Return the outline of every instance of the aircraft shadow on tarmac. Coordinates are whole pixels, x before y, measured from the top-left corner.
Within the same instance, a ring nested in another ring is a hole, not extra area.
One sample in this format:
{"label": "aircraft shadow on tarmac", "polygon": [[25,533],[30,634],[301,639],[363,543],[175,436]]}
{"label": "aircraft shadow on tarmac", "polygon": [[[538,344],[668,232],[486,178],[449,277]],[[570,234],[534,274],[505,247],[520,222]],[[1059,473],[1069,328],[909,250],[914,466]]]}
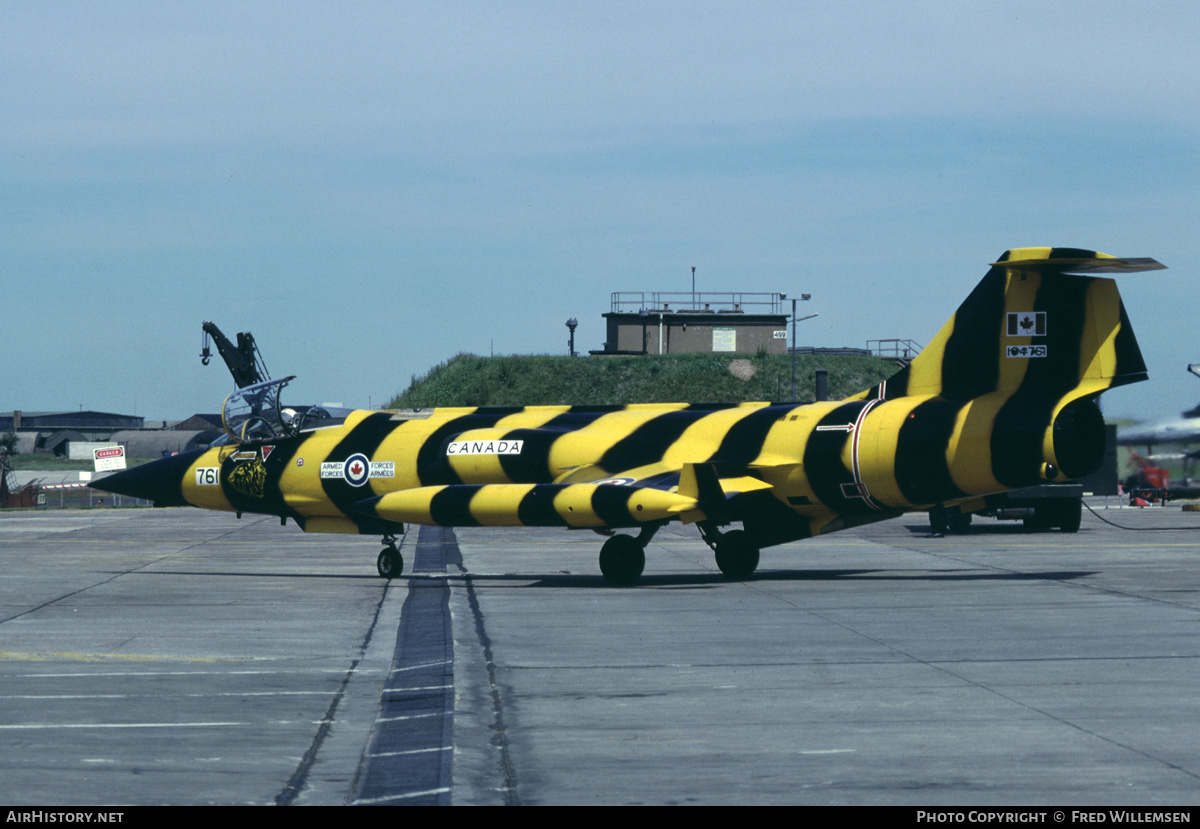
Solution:
{"label": "aircraft shadow on tarmac", "polygon": [[[944,537],[950,538],[958,536],[985,535],[1012,535],[1045,534],[1050,538],[1064,534],[1057,530],[1041,528],[1029,528],[1020,523],[1006,523],[996,522],[984,524],[972,524],[962,529],[946,533]],[[931,538],[942,537],[933,535],[929,523],[909,524],[903,527],[912,534]]]}
{"label": "aircraft shadow on tarmac", "polygon": [[[822,570],[760,570],[742,582],[777,582],[859,580],[900,581],[1060,581],[1077,579],[1095,575],[1097,571],[1063,571],[1015,572],[918,571],[907,573],[891,570],[845,569],[826,569]],[[405,574],[392,580],[404,583],[440,580],[507,583],[528,582],[527,586],[537,588],[559,588],[632,589],[612,587],[601,574],[487,573],[431,573]],[[189,577],[267,579],[346,579],[380,581],[376,574],[316,574],[251,571],[171,571],[128,574],[152,577]],[[739,584],[716,572],[693,573],[649,574],[641,576],[636,588],[677,588],[708,589]]]}
{"label": "aircraft shadow on tarmac", "polygon": [[[1094,575],[1096,571],[1057,571],[1022,573],[970,572],[920,572],[906,573],[889,570],[832,569],[828,570],[760,570],[742,582],[750,583],[814,581],[867,580],[892,581],[1059,581],[1076,579]],[[600,575],[580,574],[540,575],[505,574],[470,575],[470,579],[477,583],[493,581],[533,581],[527,586],[541,588],[598,588],[613,589]],[[707,589],[737,584],[719,573],[699,573],[695,574],[644,574],[637,583],[637,588],[678,588]]]}

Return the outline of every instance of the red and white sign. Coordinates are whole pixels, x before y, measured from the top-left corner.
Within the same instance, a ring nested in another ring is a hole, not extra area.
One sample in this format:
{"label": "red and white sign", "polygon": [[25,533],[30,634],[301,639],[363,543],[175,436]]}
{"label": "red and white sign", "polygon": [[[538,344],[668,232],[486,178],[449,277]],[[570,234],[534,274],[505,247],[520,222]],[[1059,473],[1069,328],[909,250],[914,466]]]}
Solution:
{"label": "red and white sign", "polygon": [[122,470],[126,468],[125,446],[119,446],[93,449],[94,468],[96,472]]}

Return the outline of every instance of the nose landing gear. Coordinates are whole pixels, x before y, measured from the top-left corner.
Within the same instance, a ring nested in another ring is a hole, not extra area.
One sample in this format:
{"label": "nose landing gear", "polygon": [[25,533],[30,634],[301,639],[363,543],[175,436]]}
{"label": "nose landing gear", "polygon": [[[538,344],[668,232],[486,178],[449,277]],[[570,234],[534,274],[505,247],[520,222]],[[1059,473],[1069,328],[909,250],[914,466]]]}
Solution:
{"label": "nose landing gear", "polygon": [[396,545],[396,536],[388,534],[383,536],[382,542],[386,545],[380,553],[377,559],[377,566],[378,572],[381,577],[389,580],[400,576],[403,570],[404,560]]}

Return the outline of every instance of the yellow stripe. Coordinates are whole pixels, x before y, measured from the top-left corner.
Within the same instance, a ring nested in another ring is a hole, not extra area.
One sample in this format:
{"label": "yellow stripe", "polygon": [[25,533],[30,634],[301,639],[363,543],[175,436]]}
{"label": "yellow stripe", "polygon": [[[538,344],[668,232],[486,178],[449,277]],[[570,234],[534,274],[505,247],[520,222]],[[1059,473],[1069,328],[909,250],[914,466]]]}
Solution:
{"label": "yellow stripe", "polygon": [[972,400],[959,411],[946,454],[947,464],[954,484],[964,493],[973,494],[996,492],[1004,489],[992,474],[992,463],[990,441],[996,415],[1010,396],[1003,393],[992,393]]}
{"label": "yellow stripe", "polygon": [[[341,516],[342,514],[327,497],[321,484],[320,467],[339,442],[345,437],[347,430],[340,429],[319,430],[306,437],[278,479],[278,485],[285,503],[298,513],[308,516]],[[363,497],[370,497],[365,492]]]}
{"label": "yellow stripe", "polygon": [[[656,417],[668,412],[686,409],[688,403],[666,405],[635,405],[623,410],[603,415],[585,427],[565,434],[554,442],[550,451],[550,466],[553,471],[560,472],[594,463],[601,457],[606,449],[610,448]],[[615,473],[622,470],[608,470]]]}
{"label": "yellow stripe", "polygon": [[580,484],[566,487],[554,498],[553,507],[570,527],[597,527],[605,525],[592,510],[591,501],[591,496],[595,489],[594,485]]}
{"label": "yellow stripe", "polygon": [[[1115,376],[1117,364],[1115,339],[1121,328],[1120,319],[1120,300],[1115,281],[1106,279],[1097,279],[1090,284],[1087,292],[1086,315],[1084,330],[1084,346],[1081,350],[1079,371],[1081,379],[1110,379]],[[1106,334],[1102,339],[1100,332]]]}
{"label": "yellow stripe", "polygon": [[518,516],[518,508],[522,499],[534,488],[534,484],[484,485],[472,498],[469,505],[470,514],[483,526],[522,526]]}
{"label": "yellow stripe", "polygon": [[503,418],[497,421],[495,428],[503,430],[539,428],[560,415],[569,411],[571,406],[531,406]]}
{"label": "yellow stripe", "polygon": [[[199,508],[226,511],[234,511],[233,507],[225,496],[221,485],[197,485],[197,469],[221,467],[223,459],[240,447],[225,446],[210,449],[195,459],[186,472],[181,483],[182,494],[187,502]],[[225,474],[222,469],[219,475]]]}
{"label": "yellow stripe", "polygon": [[730,430],[739,422],[767,404],[760,403],[752,405],[716,411],[702,417],[686,429],[680,437],[668,448],[663,457],[664,462],[679,464],[706,460],[716,453]]}
{"label": "yellow stripe", "polygon": [[875,502],[888,506],[908,506],[895,475],[896,448],[900,429],[916,407],[930,399],[926,397],[903,397],[877,404],[868,414],[859,441],[859,465],[861,477]]}

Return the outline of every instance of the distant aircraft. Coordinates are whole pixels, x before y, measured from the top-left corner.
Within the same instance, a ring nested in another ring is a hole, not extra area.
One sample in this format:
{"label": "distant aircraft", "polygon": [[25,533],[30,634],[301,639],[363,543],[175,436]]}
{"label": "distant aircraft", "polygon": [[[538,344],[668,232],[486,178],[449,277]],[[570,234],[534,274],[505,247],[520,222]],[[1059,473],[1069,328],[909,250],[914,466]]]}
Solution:
{"label": "distant aircraft", "polygon": [[1142,424],[1118,429],[1118,444],[1127,445],[1152,447],[1158,445],[1200,442],[1200,416],[1193,416],[1164,420],[1149,424]]}
{"label": "distant aircraft", "polygon": [[[251,386],[231,394],[223,408],[224,426],[236,444],[190,452],[120,472],[93,483],[93,487],[175,506],[277,515],[297,522],[305,531],[380,534],[385,546],[377,558],[378,574],[389,579],[402,573],[403,559],[394,542],[406,524],[454,526],[546,526],[593,530],[610,536],[600,550],[600,571],[611,584],[633,584],[643,572],[646,546],[658,529],[674,520],[696,524],[725,576],[741,580],[756,571],[760,549],[937,506],[969,509],[986,494],[1083,476],[1097,469],[1105,452],[1104,422],[1094,398],[1108,388],[1145,380],[1147,371],[1114,281],[1090,275],[1162,269],[1153,259],[1122,259],[1087,250],[1042,247],[1009,250],[1000,258],[923,352],[890,379],[845,401],[804,404],[549,406],[498,408],[441,408],[421,413],[356,411],[336,422],[288,416],[278,397],[292,377]],[[917,264],[898,265],[897,278],[910,278]]]}
{"label": "distant aircraft", "polygon": [[[1180,417],[1147,424],[1139,424],[1118,429],[1118,443],[1122,445],[1146,446],[1148,453],[1152,451],[1154,446],[1164,444],[1179,444],[1200,442],[1200,403],[1198,405],[1181,413]],[[1200,378],[1200,363],[1188,364],[1187,370]]]}

